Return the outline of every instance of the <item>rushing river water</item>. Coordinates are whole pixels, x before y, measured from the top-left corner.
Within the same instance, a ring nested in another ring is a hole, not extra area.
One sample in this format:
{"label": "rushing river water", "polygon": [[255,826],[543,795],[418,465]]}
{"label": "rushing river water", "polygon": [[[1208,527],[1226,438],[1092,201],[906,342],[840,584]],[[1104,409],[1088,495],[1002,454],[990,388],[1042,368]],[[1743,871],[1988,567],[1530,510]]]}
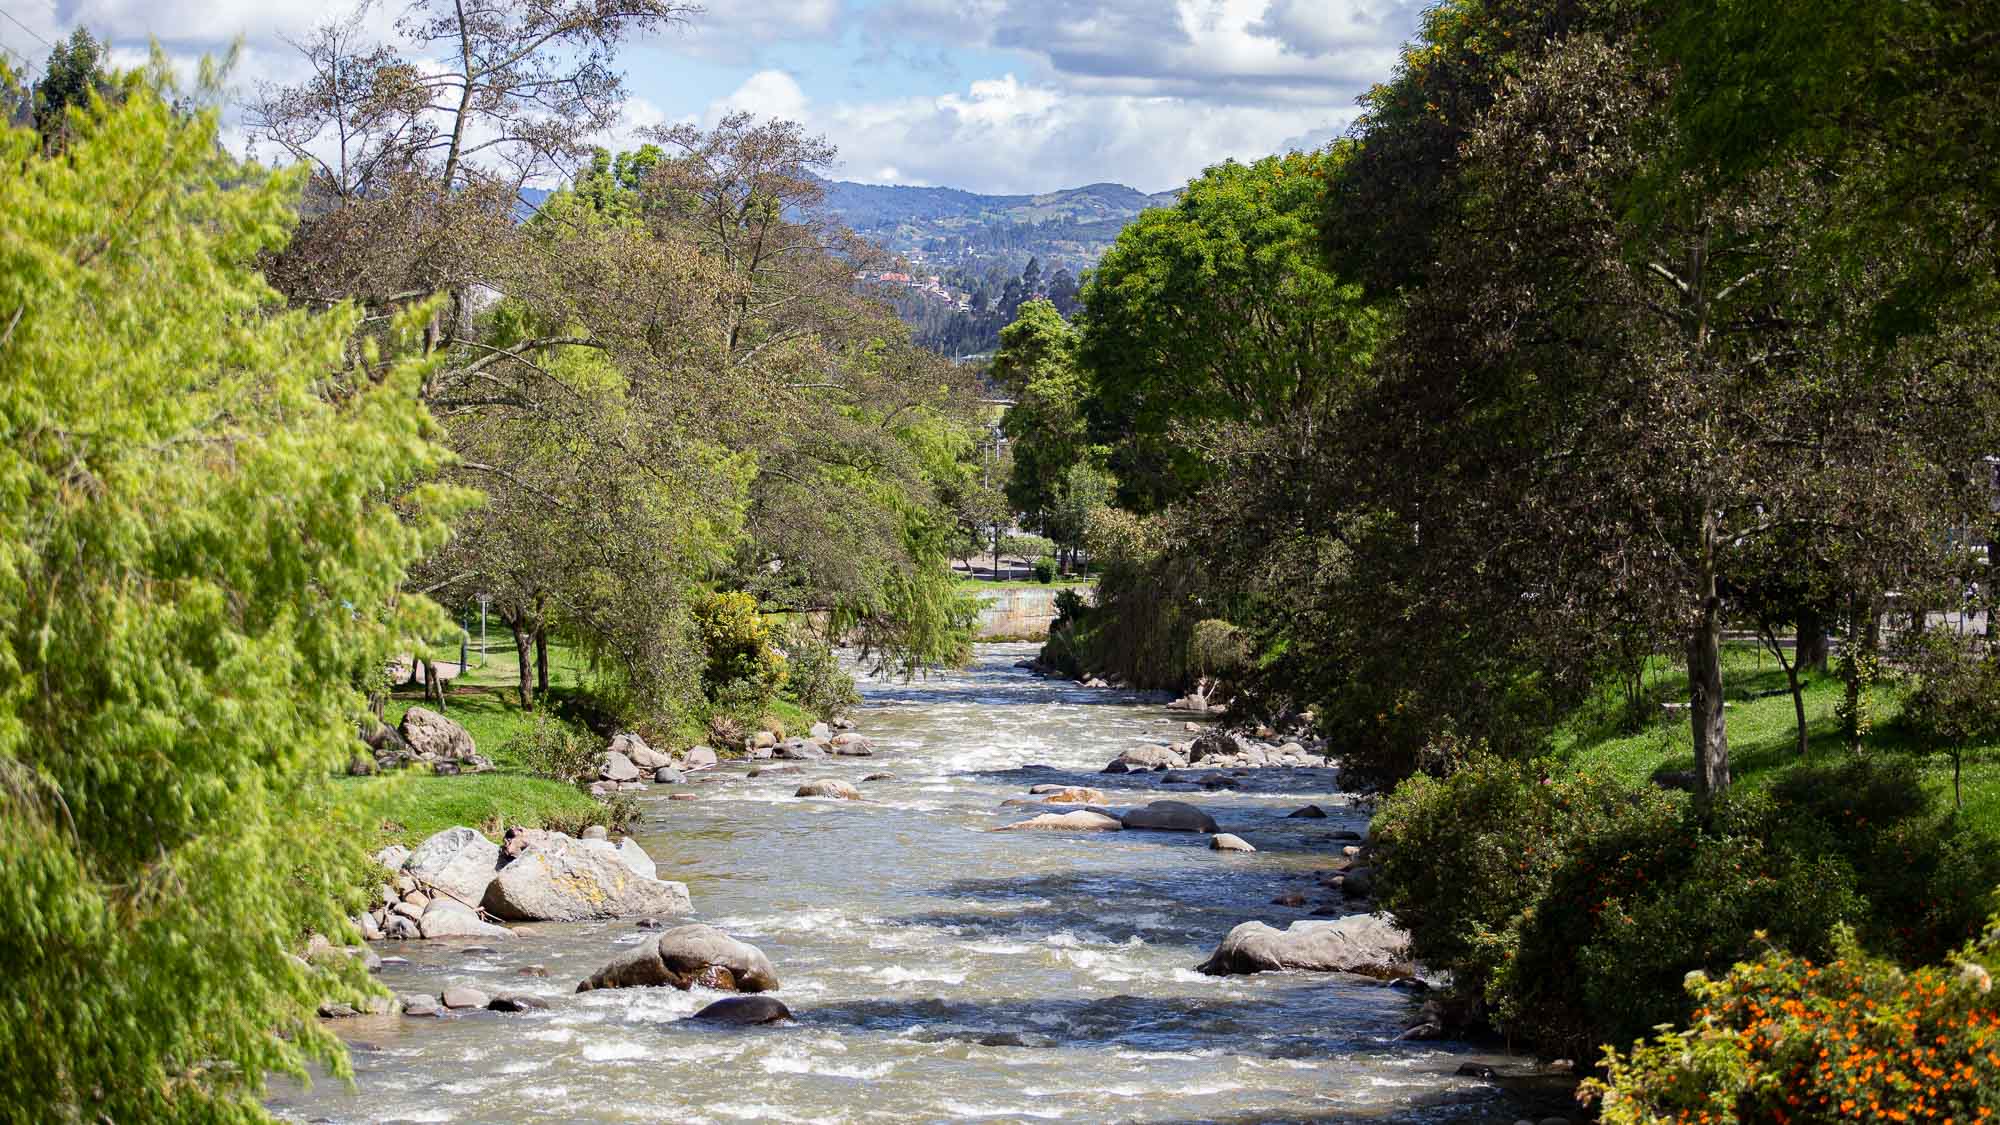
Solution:
{"label": "rushing river water", "polygon": [[[868,684],[856,718],[878,754],[748,773],[730,763],[692,787],[699,801],[668,801],[666,786],[649,791],[638,837],[667,877],[688,883],[698,919],[762,947],[776,967],[796,1023],[766,1028],[717,1027],[685,1019],[718,994],[653,988],[572,994],[576,983],[641,935],[630,922],[537,926],[482,953],[468,941],[385,943],[382,982],[396,992],[437,992],[453,984],[546,997],[550,1010],[432,1020],[379,1015],[339,1023],[354,1047],[355,1082],[277,1087],[270,1106],[289,1119],[344,1122],[697,1121],[1513,1121],[1521,1110],[1486,1083],[1453,1073],[1465,1062],[1517,1067],[1522,1062],[1455,1044],[1394,1042],[1417,1001],[1377,982],[1331,974],[1200,975],[1192,970],[1235,923],[1258,918],[1283,927],[1338,896],[1314,882],[1366,816],[1348,807],[1330,770],[1255,770],[1238,792],[1161,792],[1156,775],[1099,776],[1101,766],[1129,745],[1181,739],[1180,720],[1151,698],[1038,679],[1012,667],[1029,646],[983,646],[973,668],[908,684]],[[1084,835],[988,832],[1035,812],[999,805],[1048,780],[1098,786],[1120,807],[1170,794],[1199,804],[1260,850],[1254,854],[1211,852],[1204,835],[1132,831]],[[857,782],[868,802],[792,798],[801,780],[827,775]],[[1327,820],[1285,819],[1309,800],[1331,813]],[[1302,909],[1271,904],[1288,891],[1308,895]]]}

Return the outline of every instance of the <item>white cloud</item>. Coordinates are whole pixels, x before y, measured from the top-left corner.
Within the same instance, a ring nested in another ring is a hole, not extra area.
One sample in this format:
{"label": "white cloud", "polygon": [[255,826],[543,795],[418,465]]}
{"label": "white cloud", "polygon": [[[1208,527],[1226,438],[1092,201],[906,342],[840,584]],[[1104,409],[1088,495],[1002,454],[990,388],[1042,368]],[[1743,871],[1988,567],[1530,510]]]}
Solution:
{"label": "white cloud", "polygon": [[711,4],[685,27],[662,36],[658,45],[692,55],[726,62],[753,63],[765,48],[777,43],[834,40],[840,35],[846,13],[843,0],[720,0]]}
{"label": "white cloud", "polygon": [[709,111],[742,108],[762,116],[794,119],[825,135],[841,149],[837,177],[877,183],[943,184],[990,192],[1029,193],[1111,179],[1152,191],[1178,186],[1207,166],[1227,157],[1249,160],[1290,147],[1316,146],[1346,123],[1352,112],[1283,105],[1224,105],[1128,94],[1074,94],[1009,75],[936,96],[817,104],[807,102],[795,84],[778,72],[764,72]]}
{"label": "white cloud", "polygon": [[752,75],[736,90],[711,104],[703,116],[704,125],[711,126],[729,112],[746,111],[759,117],[803,121],[808,116],[808,99],[796,80],[782,70],[763,70]]}

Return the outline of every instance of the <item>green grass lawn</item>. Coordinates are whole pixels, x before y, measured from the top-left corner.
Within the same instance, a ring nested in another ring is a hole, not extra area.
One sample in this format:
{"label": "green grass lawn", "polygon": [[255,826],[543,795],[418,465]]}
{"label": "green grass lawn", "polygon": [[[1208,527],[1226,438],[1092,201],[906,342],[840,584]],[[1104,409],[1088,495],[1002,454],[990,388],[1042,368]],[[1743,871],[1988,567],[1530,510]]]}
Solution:
{"label": "green grass lawn", "polygon": [[507,826],[558,827],[572,832],[592,823],[606,823],[610,807],[572,785],[505,772],[444,777],[412,772],[387,776],[337,779],[334,786],[335,801],[375,834],[369,850],[395,842],[413,846],[438,831],[460,825],[477,828],[496,838]]}
{"label": "green grass lawn", "polygon": [[[1753,789],[1767,789],[1801,766],[1817,767],[1837,763],[1851,754],[1841,735],[1834,709],[1843,696],[1843,684],[1834,676],[1814,676],[1804,691],[1810,757],[1802,761],[1797,753],[1795,707],[1788,693],[1758,699],[1750,696],[1787,687],[1785,677],[1774,656],[1750,644],[1734,644],[1725,649],[1724,678],[1732,783]],[[1636,732],[1622,721],[1622,697],[1606,696],[1580,711],[1554,741],[1557,754],[1577,769],[1604,769],[1629,782],[1644,782],[1658,769],[1693,770],[1692,736],[1685,711],[1669,716],[1658,704],[1686,700],[1686,671],[1661,661],[1647,672],[1650,721]],[[1875,722],[1861,752],[1872,755],[1916,755],[1924,788],[1939,809],[1949,809],[1953,800],[1951,758],[1918,750],[1897,721],[1905,688],[1885,682],[1871,692]],[[1966,825],[1983,834],[2000,840],[2000,745],[1970,747],[1964,754],[1963,781]]]}
{"label": "green grass lawn", "polygon": [[993,581],[965,578],[959,578],[957,585],[961,591],[974,593],[982,591],[1039,588],[1081,588],[1094,587],[1097,582],[1096,576],[1072,576],[1067,578],[1059,577],[1051,583],[1042,583],[1033,579]]}

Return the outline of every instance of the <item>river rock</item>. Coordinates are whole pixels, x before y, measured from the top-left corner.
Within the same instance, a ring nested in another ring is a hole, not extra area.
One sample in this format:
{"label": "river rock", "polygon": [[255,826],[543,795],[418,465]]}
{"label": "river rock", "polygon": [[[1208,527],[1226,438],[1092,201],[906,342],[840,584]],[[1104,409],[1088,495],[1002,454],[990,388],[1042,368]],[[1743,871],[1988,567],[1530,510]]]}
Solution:
{"label": "river rock", "polygon": [[1389,979],[1414,975],[1408,952],[1408,936],[1389,914],[1352,915],[1332,921],[1297,921],[1283,931],[1257,921],[1243,923],[1230,931],[1209,959],[1197,968],[1209,975],[1247,974],[1263,971],[1290,970],[1349,972]]}
{"label": "river rock", "polygon": [[1211,816],[1195,806],[1174,800],[1160,800],[1128,811],[1121,819],[1124,828],[1131,829],[1217,833],[1220,829]]}
{"label": "river rock", "polygon": [[852,784],[838,779],[816,779],[797,787],[794,797],[824,797],[851,800],[861,800],[862,796]]}
{"label": "river rock", "polygon": [[1136,771],[1141,770],[1185,768],[1189,763],[1183,755],[1167,747],[1149,745],[1131,748],[1124,751],[1117,760],[1124,763],[1128,770]]}
{"label": "river rock", "polygon": [[615,846],[608,840],[582,840],[577,843],[615,858],[633,872],[647,879],[658,879],[657,864],[636,841],[624,836]]}
{"label": "river rock", "polygon": [[457,826],[442,831],[425,840],[406,860],[403,867],[405,873],[419,883],[433,887],[468,904],[476,904],[480,901],[499,864],[500,847],[470,827]]}
{"label": "river rock", "polygon": [[1024,821],[995,828],[993,831],[1045,830],[1050,831],[1116,831],[1124,827],[1118,819],[1100,812],[1084,809],[1069,812],[1043,814]]}
{"label": "river rock", "polygon": [[831,740],[832,751],[835,755],[849,757],[866,757],[874,754],[871,740],[858,734],[842,733]]}
{"label": "river rock", "polygon": [[833,732],[830,726],[824,722],[815,722],[809,727],[808,737],[815,741],[825,742],[833,739]]}
{"label": "river rock", "polygon": [[376,863],[392,872],[400,869],[411,854],[411,849],[399,844],[386,847],[374,854],[373,858]]}
{"label": "river rock", "polygon": [[[1041,801],[1046,804],[1101,805],[1109,803],[1108,797],[1099,789],[1087,787],[1068,786],[1070,787],[1056,787],[1042,794]],[[1031,793],[1037,791],[1031,788]]]}
{"label": "river rock", "polygon": [[418,921],[399,914],[393,914],[384,919],[382,926],[384,940],[415,940],[423,936]]}
{"label": "river rock", "polygon": [[870,782],[894,780],[895,776],[893,773],[872,773],[862,778],[862,782]]}
{"label": "river rock", "polygon": [[744,1026],[772,1024],[792,1019],[792,1014],[784,1004],[774,998],[762,996],[725,997],[694,1013],[693,1019]]}
{"label": "river rock", "polygon": [[546,1010],[551,1005],[545,1000],[528,994],[509,994],[493,997],[485,1007],[490,1011],[511,1013],[532,1010]]}
{"label": "river rock", "polygon": [[611,988],[669,986],[684,990],[697,986],[753,993],[779,988],[779,982],[767,957],[757,947],[733,938],[717,928],[697,923],[670,929],[633,947],[578,985],[577,992]]}
{"label": "river rock", "polygon": [[1212,850],[1237,852],[1256,852],[1256,848],[1238,836],[1227,833],[1219,833],[1211,837],[1209,845]]}
{"label": "river rock", "polygon": [[608,749],[622,754],[643,772],[649,772],[672,764],[669,756],[652,748],[639,735],[627,733],[615,736]]}
{"label": "river rock", "polygon": [[800,739],[789,739],[773,748],[773,756],[780,759],[795,760],[815,760],[825,758],[827,753],[811,741]]}
{"label": "river rock", "polygon": [[714,767],[719,763],[716,751],[704,745],[698,745],[687,750],[682,756],[682,768],[689,770],[696,770]]}
{"label": "river rock", "polygon": [[440,999],[445,1008],[455,1010],[485,1008],[492,999],[487,994],[473,988],[460,986],[444,989]]}
{"label": "river rock", "polygon": [[639,767],[626,755],[617,751],[605,751],[600,759],[600,779],[621,784],[638,780],[641,775]]}
{"label": "river rock", "polygon": [[1210,758],[1235,756],[1243,751],[1243,745],[1235,736],[1218,730],[1211,729],[1202,733],[1191,743],[1186,758],[1191,765]]}
{"label": "river rock", "polygon": [[584,828],[579,838],[585,840],[609,840],[609,829],[604,825],[598,825],[591,825]]}
{"label": "river rock", "polygon": [[1342,892],[1351,897],[1365,897],[1372,894],[1374,871],[1372,867],[1363,865],[1350,868],[1344,875],[1341,884]]}
{"label": "river rock", "polygon": [[1325,819],[1329,815],[1316,804],[1311,804],[1287,814],[1290,819]]}
{"label": "river rock", "polygon": [[423,994],[407,994],[398,997],[400,1009],[403,1015],[418,1018],[436,1018],[440,1013],[441,1008],[437,997]]}
{"label": "river rock", "polygon": [[513,936],[509,929],[483,921],[472,909],[452,899],[439,898],[426,907],[419,922],[421,935],[426,939],[459,938],[509,938]]}
{"label": "river rock", "polygon": [[652,772],[652,781],[657,784],[675,785],[686,783],[687,779],[682,771],[672,766],[663,766]]}
{"label": "river rock", "polygon": [[455,761],[472,756],[476,749],[473,738],[461,725],[439,713],[423,707],[409,707],[398,725],[398,733],[417,756],[430,761]]}
{"label": "river rock", "polygon": [[530,843],[521,855],[502,868],[487,888],[482,905],[491,914],[511,921],[574,921],[647,915],[686,913],[692,907],[684,884],[647,877],[630,868],[619,856],[564,836],[553,834]]}

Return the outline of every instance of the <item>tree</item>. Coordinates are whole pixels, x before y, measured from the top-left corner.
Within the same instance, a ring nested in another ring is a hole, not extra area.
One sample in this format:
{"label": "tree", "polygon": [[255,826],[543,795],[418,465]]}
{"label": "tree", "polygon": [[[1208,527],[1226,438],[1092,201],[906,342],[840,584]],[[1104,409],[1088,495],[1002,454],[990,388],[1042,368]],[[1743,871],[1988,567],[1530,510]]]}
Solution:
{"label": "tree", "polygon": [[367,683],[409,632],[443,624],[421,599],[398,594],[407,566],[442,538],[439,490],[406,491],[446,457],[415,394],[425,365],[409,358],[425,309],[390,325],[404,352],[352,347],[360,310],[288,311],[250,265],[290,229],[301,179],[219,157],[216,110],[185,114],[163,100],[164,61],[156,60],[149,87],[135,84],[121,105],[76,113],[63,157],[42,159],[34,131],[6,128],[0,144],[0,406],[0,654],[0,950],[10,978],[0,1006],[0,1117],[66,1120],[261,1121],[264,1076],[319,1064],[346,1075],[344,1050],[314,1013],[329,996],[358,1000],[369,988],[359,968],[310,966],[287,952],[307,932],[350,935],[343,908],[363,879],[358,827],[329,823],[323,779],[347,761]]}
{"label": "tree", "polygon": [[1066,318],[1073,316],[1080,307],[1079,288],[1076,279],[1067,268],[1059,268],[1049,283],[1048,299],[1060,314]]}
{"label": "tree", "polygon": [[1435,589],[1481,601],[1490,615],[1515,621],[1559,657],[1549,674],[1586,679],[1606,660],[1604,625],[1629,620],[1672,636],[1689,668],[1691,732],[1701,793],[1714,797],[1730,784],[1720,654],[1729,582],[1783,543],[1809,542],[1843,571],[1845,589],[1886,590],[1890,568],[1951,567],[1949,528],[1982,522],[1986,504],[1966,470],[1987,446],[1985,330],[1878,344],[1865,327],[1877,277],[1832,269],[1812,252],[1810,233],[1827,221],[1831,199],[1808,169],[1784,166],[1720,190],[1688,177],[1643,184],[1653,155],[1674,148],[1667,78],[1596,35],[1573,36],[1524,69],[1466,145],[1467,213],[1405,321],[1378,426],[1393,439],[1385,482],[1439,564]]}
{"label": "tree", "polygon": [[1115,447],[1111,466],[1124,487],[1123,500],[1144,507],[1161,507],[1207,475],[1196,431],[1205,423],[1230,421],[1272,426],[1287,418],[1307,423],[1291,431],[1306,445],[1319,441],[1325,406],[1350,396],[1383,329],[1383,314],[1327,268],[1317,245],[1327,177],[1338,170],[1342,156],[1292,154],[1245,165],[1225,161],[1190,183],[1174,207],[1148,209],[1122,232],[1085,289],[1081,360],[1093,387],[1093,418],[1101,440]]}
{"label": "tree", "polygon": [[1082,542],[1082,517],[1066,520],[1061,517],[1072,471],[1098,456],[1089,444],[1085,414],[1086,383],[1076,366],[1077,335],[1048,301],[1039,299],[1024,304],[1017,319],[1003,331],[992,369],[993,376],[1015,401],[1002,418],[1002,430],[1009,441],[1013,464],[1006,486],[1007,497],[1014,510],[1023,513],[1027,525],[1072,550]]}
{"label": "tree", "polygon": [[73,135],[69,110],[87,111],[92,96],[109,97],[115,88],[103,65],[108,51],[86,29],[79,27],[68,38],[52,47],[41,80],[35,85],[32,110],[34,127],[41,138],[43,153],[54,153],[66,148]]}

